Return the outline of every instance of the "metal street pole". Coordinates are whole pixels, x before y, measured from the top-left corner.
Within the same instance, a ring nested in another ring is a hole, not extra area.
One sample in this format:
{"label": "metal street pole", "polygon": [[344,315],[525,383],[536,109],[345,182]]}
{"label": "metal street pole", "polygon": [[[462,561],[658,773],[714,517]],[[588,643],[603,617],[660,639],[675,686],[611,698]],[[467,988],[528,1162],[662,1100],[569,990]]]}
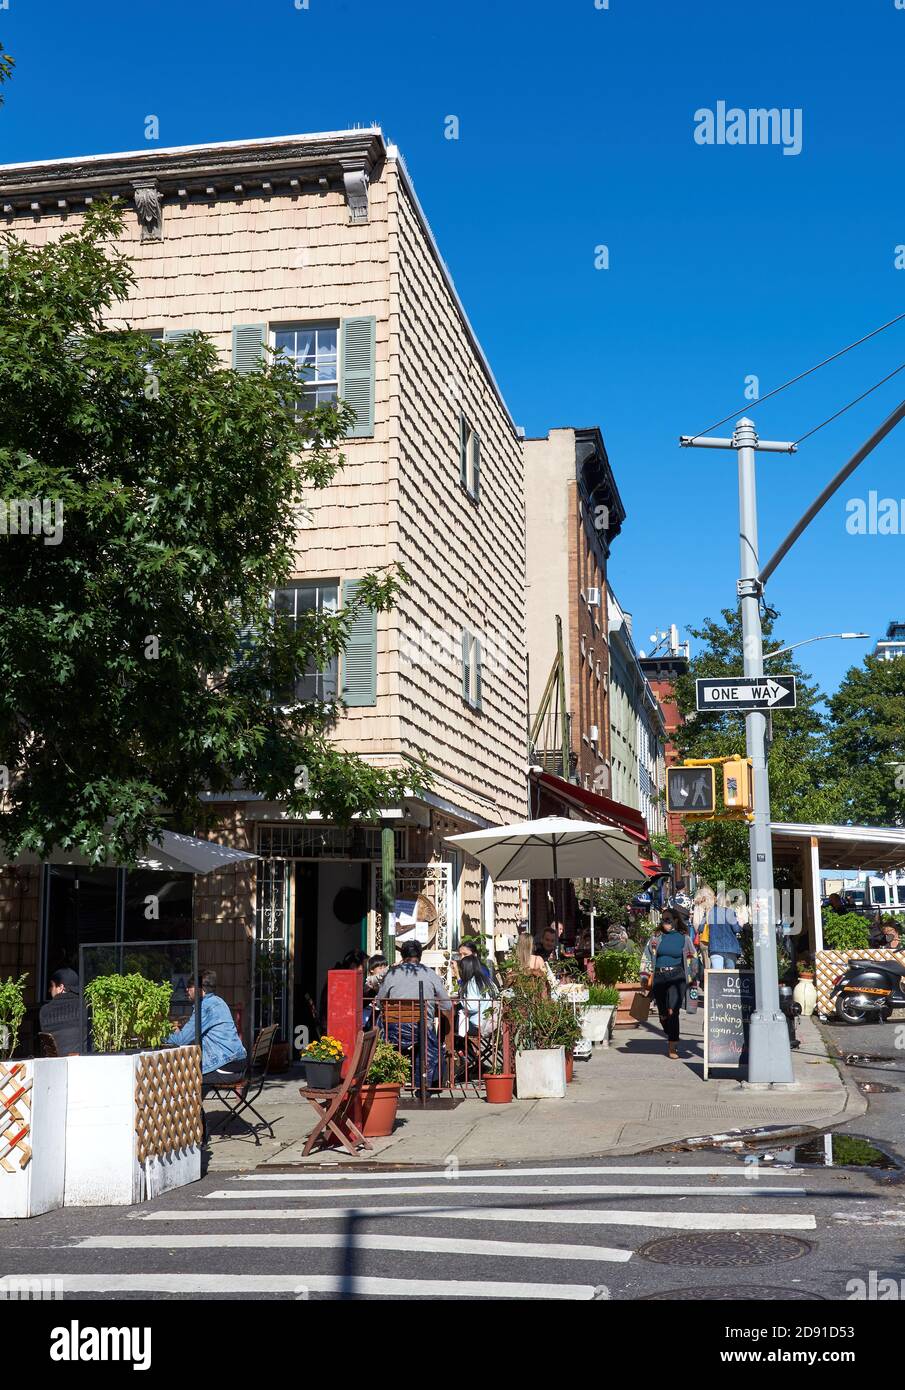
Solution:
{"label": "metal street pole", "polygon": [[[754,947],[756,1006],[750,1020],[748,1082],[755,1085],[793,1085],[794,1080],[787,1022],[780,1010],[774,910],[774,891],[765,713],[756,710],[746,713],[746,752],[752,763],[753,817],[749,830],[751,881],[751,917]],[[760,604],[763,586],[759,578],[755,451],[794,453],[794,444],[759,440],[752,420],[739,419],[731,440],[683,436],[680,442],[687,447],[729,448],[736,450],[738,465],[740,561],[737,591],[741,605],[744,675],[755,680],[764,676],[764,666]]]}

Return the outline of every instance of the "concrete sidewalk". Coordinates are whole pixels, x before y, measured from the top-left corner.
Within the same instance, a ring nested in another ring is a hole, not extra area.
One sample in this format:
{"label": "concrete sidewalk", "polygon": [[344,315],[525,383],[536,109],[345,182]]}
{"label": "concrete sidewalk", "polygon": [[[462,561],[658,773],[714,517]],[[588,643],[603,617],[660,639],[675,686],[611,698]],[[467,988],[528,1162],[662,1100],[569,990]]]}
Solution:
{"label": "concrete sidewalk", "polygon": [[261,1166],[375,1163],[436,1166],[451,1157],[468,1164],[630,1155],[692,1137],[757,1125],[819,1129],[855,1119],[866,1111],[868,1101],[846,1083],[827,1055],[822,1039],[811,1019],[799,1020],[800,1049],[793,1053],[797,1090],[773,1092],[748,1089],[718,1072],[703,1080],[703,1012],[682,1016],[681,1062],[669,1061],[661,1030],[650,1024],[616,1033],[610,1048],[595,1048],[590,1060],[575,1062],[575,1078],[563,1100],[518,1101],[500,1107],[475,1098],[401,1107],[394,1135],[378,1141],[357,1160],[333,1149],[302,1160],[301,1153],[314,1113],[299,1095],[299,1077],[272,1078],[256,1106],[274,1126],[275,1141],[264,1135],[258,1147],[248,1131],[211,1139],[210,1169],[248,1169]]}

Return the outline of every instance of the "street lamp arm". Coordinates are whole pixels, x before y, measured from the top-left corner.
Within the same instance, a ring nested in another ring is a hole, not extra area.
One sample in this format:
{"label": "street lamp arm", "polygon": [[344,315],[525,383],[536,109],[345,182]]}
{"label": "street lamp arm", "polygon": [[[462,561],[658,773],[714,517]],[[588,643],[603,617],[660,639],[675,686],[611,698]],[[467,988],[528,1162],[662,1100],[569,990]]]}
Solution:
{"label": "street lamp arm", "polygon": [[758,579],[761,585],[765,584],[792,546],[829,499],[882,440],[905,416],[905,401],[903,401],[859,449],[852,456],[844,466],[826,486],[761,570]]}
{"label": "street lamp arm", "polygon": [[867,639],[870,635],[866,633],[845,633],[827,634],[806,639],[780,648],[764,654],[764,660],[768,660],[774,657],[788,652],[804,645],[824,640],[839,639]]}

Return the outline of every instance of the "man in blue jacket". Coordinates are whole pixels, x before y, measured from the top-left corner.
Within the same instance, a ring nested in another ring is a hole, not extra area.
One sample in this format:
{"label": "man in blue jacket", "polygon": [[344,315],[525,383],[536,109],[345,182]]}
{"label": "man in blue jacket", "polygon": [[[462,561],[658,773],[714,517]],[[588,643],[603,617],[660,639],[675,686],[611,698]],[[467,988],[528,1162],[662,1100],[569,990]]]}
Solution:
{"label": "man in blue jacket", "polygon": [[[201,1036],[203,1081],[215,1080],[217,1073],[231,1075],[241,1072],[247,1055],[236,1029],[230,1009],[224,1000],[215,993],[216,975],[212,970],[206,970],[199,977],[201,992]],[[195,1018],[193,1012],[181,1029],[171,1034],[165,1041],[170,1044],[189,1045],[195,1044]],[[196,990],[194,982],[187,987],[187,994],[194,1005]]]}
{"label": "man in blue jacket", "polygon": [[733,910],[725,907],[715,906],[707,912],[707,922],[709,926],[708,948],[711,968],[719,970],[724,969],[733,970],[737,967],[740,951],[738,939],[741,927]]}

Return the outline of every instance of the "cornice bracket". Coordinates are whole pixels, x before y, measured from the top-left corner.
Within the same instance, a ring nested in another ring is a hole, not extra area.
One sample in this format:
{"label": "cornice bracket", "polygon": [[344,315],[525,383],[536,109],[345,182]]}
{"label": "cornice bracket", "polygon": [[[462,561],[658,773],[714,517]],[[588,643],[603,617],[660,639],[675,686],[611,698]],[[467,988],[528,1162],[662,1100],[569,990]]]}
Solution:
{"label": "cornice bracket", "polygon": [[134,201],[141,231],[141,242],[161,241],[163,237],[162,219],[163,215],[162,196],[155,180],[133,181]]}
{"label": "cornice bracket", "polygon": [[367,222],[369,217],[368,188],[369,181],[367,171],[361,167],[353,169],[343,169],[344,189],[351,222]]}

